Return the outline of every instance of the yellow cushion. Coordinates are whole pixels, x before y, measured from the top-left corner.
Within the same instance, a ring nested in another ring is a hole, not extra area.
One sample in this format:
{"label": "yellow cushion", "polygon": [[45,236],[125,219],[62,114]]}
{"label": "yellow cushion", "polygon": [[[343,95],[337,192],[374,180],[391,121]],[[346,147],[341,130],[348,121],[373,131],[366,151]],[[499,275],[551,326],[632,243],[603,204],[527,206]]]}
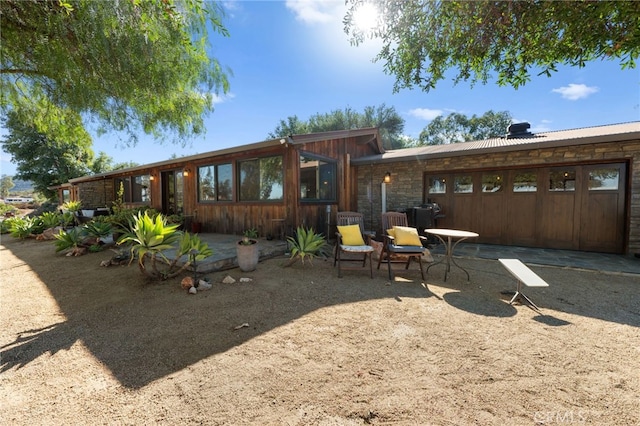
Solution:
{"label": "yellow cushion", "polygon": [[410,227],[394,226],[395,236],[395,244],[397,245],[418,246],[422,246],[422,243],[420,239],[416,228]]}
{"label": "yellow cushion", "polygon": [[393,238],[395,238],[395,230],[393,229],[387,229],[387,235]]}
{"label": "yellow cushion", "polygon": [[357,224],[353,225],[337,226],[338,230],[342,237],[342,245],[352,246],[365,245],[365,243],[360,230],[360,226]]}

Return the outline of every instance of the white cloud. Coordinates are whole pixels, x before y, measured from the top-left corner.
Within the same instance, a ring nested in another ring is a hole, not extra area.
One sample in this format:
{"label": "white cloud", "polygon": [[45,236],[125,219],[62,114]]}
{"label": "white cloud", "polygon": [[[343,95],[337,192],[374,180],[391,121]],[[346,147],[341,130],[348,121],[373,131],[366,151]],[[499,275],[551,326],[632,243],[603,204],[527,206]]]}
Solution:
{"label": "white cloud", "polygon": [[409,111],[409,115],[421,119],[425,120],[430,121],[443,114],[443,110],[434,109],[420,108],[416,108]]}
{"label": "white cloud", "polygon": [[344,3],[332,0],[286,0],[286,7],[294,12],[296,16],[296,19],[310,24],[320,23],[321,24],[333,22],[338,18],[342,20],[342,13],[344,10]]}
{"label": "white cloud", "polygon": [[599,91],[599,88],[594,86],[590,87],[583,84],[570,84],[566,86],[555,89],[551,89],[553,93],[558,93],[565,99],[572,100],[572,101],[586,98],[590,95]]}
{"label": "white cloud", "polygon": [[214,105],[223,103],[231,99],[235,98],[235,94],[231,93],[223,94],[225,95],[220,95],[213,93],[211,93],[212,99],[211,104]]}

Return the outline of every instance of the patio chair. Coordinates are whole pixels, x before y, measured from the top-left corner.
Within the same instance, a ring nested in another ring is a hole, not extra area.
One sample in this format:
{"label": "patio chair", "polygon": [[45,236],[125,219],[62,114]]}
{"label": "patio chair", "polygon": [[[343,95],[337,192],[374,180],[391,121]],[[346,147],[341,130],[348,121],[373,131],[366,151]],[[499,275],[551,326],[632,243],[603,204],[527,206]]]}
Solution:
{"label": "patio chair", "polygon": [[425,277],[421,259],[425,251],[423,244],[427,239],[419,235],[417,229],[409,226],[406,213],[394,212],[388,212],[382,214],[381,220],[383,229],[384,242],[382,252],[379,258],[377,266],[379,270],[382,260],[386,259],[389,275],[389,280],[393,279],[391,263],[404,263],[407,270],[412,260],[416,260],[420,268],[421,276],[424,281]]}
{"label": "patio chair", "polygon": [[[354,212],[337,212],[337,221],[336,244],[334,252],[334,266],[338,265],[338,277],[342,277],[342,269],[358,270],[362,269],[366,266],[367,258],[369,259],[370,275],[373,279],[372,253],[374,249],[370,244],[372,236],[371,232],[364,231],[364,217],[362,213]],[[347,262],[355,262],[362,263],[361,267],[346,267],[342,264]],[[347,257],[343,257],[346,253]]]}

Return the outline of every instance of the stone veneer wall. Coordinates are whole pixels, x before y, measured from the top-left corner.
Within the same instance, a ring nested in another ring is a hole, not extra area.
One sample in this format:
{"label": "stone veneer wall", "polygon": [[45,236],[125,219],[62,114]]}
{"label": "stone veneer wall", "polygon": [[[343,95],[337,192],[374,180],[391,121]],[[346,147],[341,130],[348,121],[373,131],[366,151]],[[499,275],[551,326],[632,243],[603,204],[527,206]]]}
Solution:
{"label": "stone veneer wall", "polygon": [[113,178],[93,181],[77,183],[78,189],[78,195],[84,209],[92,209],[100,207],[111,207],[114,200],[114,189]]}
{"label": "stone veneer wall", "polygon": [[589,161],[631,160],[629,170],[631,188],[629,197],[630,201],[628,239],[628,253],[640,253],[640,140],[539,149],[457,156],[424,160],[407,160],[400,162],[358,166],[357,174],[358,184],[358,211],[364,213],[367,227],[381,232],[380,218],[381,208],[381,183],[386,171],[391,172],[391,183],[387,185],[387,211],[419,205],[423,203],[423,174],[427,172],[496,168],[577,163]]}

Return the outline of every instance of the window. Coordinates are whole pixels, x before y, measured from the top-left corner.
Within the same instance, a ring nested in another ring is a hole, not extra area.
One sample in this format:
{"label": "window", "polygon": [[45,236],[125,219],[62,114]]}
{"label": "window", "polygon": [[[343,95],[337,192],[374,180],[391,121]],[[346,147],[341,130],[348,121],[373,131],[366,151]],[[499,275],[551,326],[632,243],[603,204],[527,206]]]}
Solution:
{"label": "window", "polygon": [[473,181],[472,176],[468,175],[462,176],[454,176],[454,193],[473,193]]}
{"label": "window", "polygon": [[145,203],[150,202],[151,195],[150,190],[150,175],[140,175],[138,176],[134,176],[115,179],[115,196],[117,199],[121,184],[122,186],[123,192],[122,196],[123,202],[130,203]]}
{"label": "window", "polygon": [[132,198],[132,202],[150,202],[150,182],[149,175],[144,176],[137,176],[133,177],[132,184],[131,192]]}
{"label": "window", "polygon": [[493,193],[502,191],[503,179],[502,174],[496,173],[483,173],[482,178],[482,193]]}
{"label": "window", "polygon": [[513,184],[513,192],[537,192],[537,174],[534,172],[519,172],[515,174]]}
{"label": "window", "polygon": [[446,179],[443,177],[432,176],[434,177],[429,177],[428,194],[446,194]]}
{"label": "window", "polygon": [[571,191],[575,191],[575,169],[568,169],[562,170],[558,169],[554,169],[549,172],[549,190],[553,192]]}
{"label": "window", "polygon": [[599,169],[596,169],[589,171],[589,178],[588,187],[590,191],[605,190],[618,190],[619,180],[619,173],[620,173],[618,168],[603,168]]}
{"label": "window", "polygon": [[239,190],[239,197],[240,201],[258,201],[283,200],[283,160],[282,156],[274,156],[249,160],[238,162]]}
{"label": "window", "polygon": [[335,162],[323,160],[311,155],[300,155],[300,183],[301,199],[304,201],[336,201],[336,185],[337,167]]}
{"label": "window", "polygon": [[63,189],[62,192],[62,196],[63,202],[67,202],[71,200],[71,196],[70,191],[69,189]]}
{"label": "window", "polygon": [[223,201],[232,201],[232,165],[228,162],[227,164],[211,165],[203,166],[198,168],[198,202]]}

